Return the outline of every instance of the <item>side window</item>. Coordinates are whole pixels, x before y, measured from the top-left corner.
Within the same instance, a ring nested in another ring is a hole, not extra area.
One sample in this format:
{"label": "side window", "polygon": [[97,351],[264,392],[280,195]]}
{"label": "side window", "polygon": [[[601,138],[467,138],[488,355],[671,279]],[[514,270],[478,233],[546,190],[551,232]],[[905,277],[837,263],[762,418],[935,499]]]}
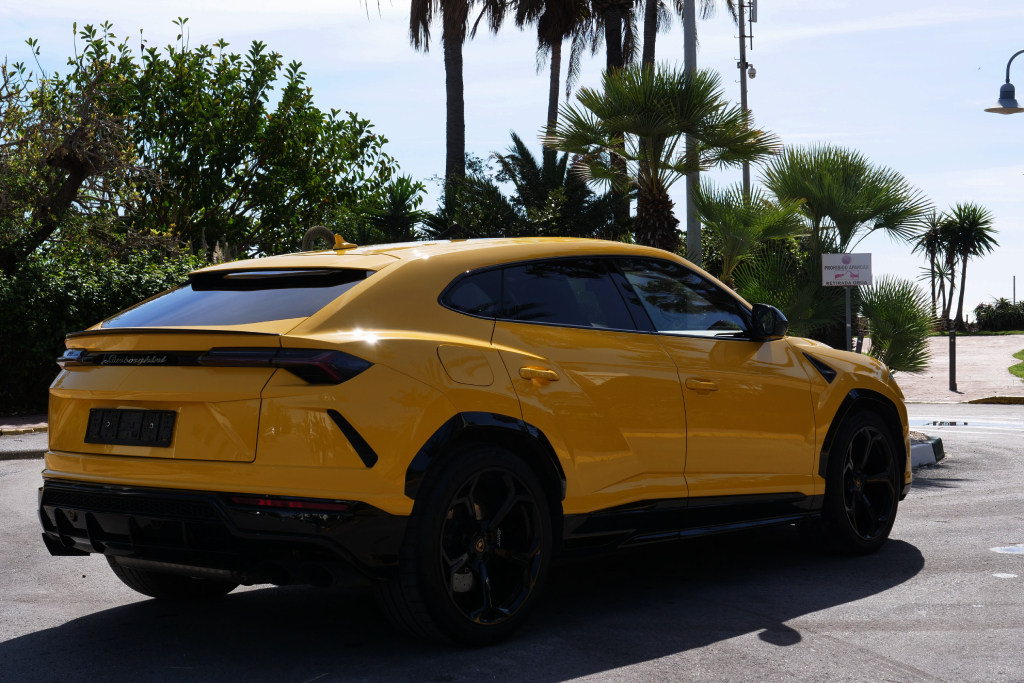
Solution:
{"label": "side window", "polygon": [[442,298],[442,304],[457,311],[476,316],[492,318],[496,315],[501,295],[501,270],[491,270],[465,277],[457,282]]}
{"label": "side window", "polygon": [[658,332],[706,336],[726,336],[746,330],[748,313],[738,300],[707,279],[675,263],[651,259],[623,259],[618,262],[625,276],[635,290]]}
{"label": "side window", "polygon": [[502,317],[509,320],[587,327],[626,330],[636,329],[625,303],[616,288],[603,261],[598,259],[575,259],[573,260],[541,261],[504,269],[504,280]]}

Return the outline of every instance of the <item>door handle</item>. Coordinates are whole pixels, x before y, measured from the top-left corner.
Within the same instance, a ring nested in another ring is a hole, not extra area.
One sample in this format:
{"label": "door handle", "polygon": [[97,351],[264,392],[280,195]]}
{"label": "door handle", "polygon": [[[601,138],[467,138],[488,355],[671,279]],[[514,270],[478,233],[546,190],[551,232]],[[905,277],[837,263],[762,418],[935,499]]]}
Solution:
{"label": "door handle", "polygon": [[519,373],[522,378],[530,380],[540,386],[544,386],[553,381],[558,381],[559,377],[555,371],[546,368],[532,367],[521,367]]}
{"label": "door handle", "polygon": [[685,380],[685,386],[690,389],[698,391],[717,391],[718,389],[717,383],[713,379],[697,378],[689,378]]}

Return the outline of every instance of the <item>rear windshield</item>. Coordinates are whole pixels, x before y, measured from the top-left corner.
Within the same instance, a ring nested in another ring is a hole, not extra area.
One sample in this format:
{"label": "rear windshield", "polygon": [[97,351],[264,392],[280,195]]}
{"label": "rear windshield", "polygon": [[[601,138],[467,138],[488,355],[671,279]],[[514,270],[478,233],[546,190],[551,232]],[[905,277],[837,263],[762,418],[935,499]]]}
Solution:
{"label": "rear windshield", "polygon": [[192,274],[189,282],[118,314],[102,324],[103,328],[181,326],[236,325],[310,316],[369,276],[373,271],[349,269],[233,271]]}

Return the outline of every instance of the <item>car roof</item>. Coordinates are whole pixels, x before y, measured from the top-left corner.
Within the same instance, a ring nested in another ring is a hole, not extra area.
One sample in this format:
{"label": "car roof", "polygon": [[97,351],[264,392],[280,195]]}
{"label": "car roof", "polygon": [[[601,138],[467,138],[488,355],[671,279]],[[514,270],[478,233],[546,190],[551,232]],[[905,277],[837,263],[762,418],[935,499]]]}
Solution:
{"label": "car roof", "polygon": [[569,256],[632,254],[665,258],[682,261],[679,257],[653,248],[606,240],[562,237],[529,237],[456,240],[439,240],[373,245],[338,251],[332,250],[303,252],[223,263],[204,268],[196,272],[212,272],[224,270],[255,269],[330,268],[354,268],[378,271],[401,261],[449,257],[455,257],[463,266],[475,261],[475,267],[483,267],[510,261]]}

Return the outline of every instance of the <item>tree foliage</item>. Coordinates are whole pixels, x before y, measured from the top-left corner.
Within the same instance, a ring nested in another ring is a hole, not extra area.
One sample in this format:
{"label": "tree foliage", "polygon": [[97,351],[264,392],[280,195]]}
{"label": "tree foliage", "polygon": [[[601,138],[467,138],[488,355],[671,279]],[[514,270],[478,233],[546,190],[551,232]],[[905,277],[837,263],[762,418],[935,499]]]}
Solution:
{"label": "tree foliage", "polygon": [[284,65],[282,57],[256,40],[244,55],[229,52],[227,42],[191,47],[184,37],[185,19],[179,19],[179,44],[135,54],[126,40],[118,40],[109,24],[84,27],[78,35],[84,49],[68,62],[70,73],[33,76],[21,63],[5,71],[0,100],[0,195],[13,198],[1,210],[0,266],[8,273],[58,230],[68,213],[95,216],[105,212],[114,234],[170,236],[196,251],[206,252],[215,240],[224,240],[237,253],[260,255],[297,249],[305,228],[314,224],[335,225],[382,192],[398,167],[384,149],[387,140],[374,132],[372,124],[353,113],[317,109],[299,62]]}
{"label": "tree foliage", "polygon": [[[578,106],[565,105],[554,133],[543,138],[546,145],[576,155],[573,169],[588,181],[603,184],[621,192],[640,191],[634,231],[636,242],[674,251],[680,242],[668,189],[689,172],[756,161],[777,151],[778,144],[773,135],[752,127],[749,114],[726,102],[719,75],[709,69],[692,73],[673,66],[632,67],[604,72],[601,89],[583,88],[577,93]],[[689,135],[694,142],[688,149],[683,141]]]}

